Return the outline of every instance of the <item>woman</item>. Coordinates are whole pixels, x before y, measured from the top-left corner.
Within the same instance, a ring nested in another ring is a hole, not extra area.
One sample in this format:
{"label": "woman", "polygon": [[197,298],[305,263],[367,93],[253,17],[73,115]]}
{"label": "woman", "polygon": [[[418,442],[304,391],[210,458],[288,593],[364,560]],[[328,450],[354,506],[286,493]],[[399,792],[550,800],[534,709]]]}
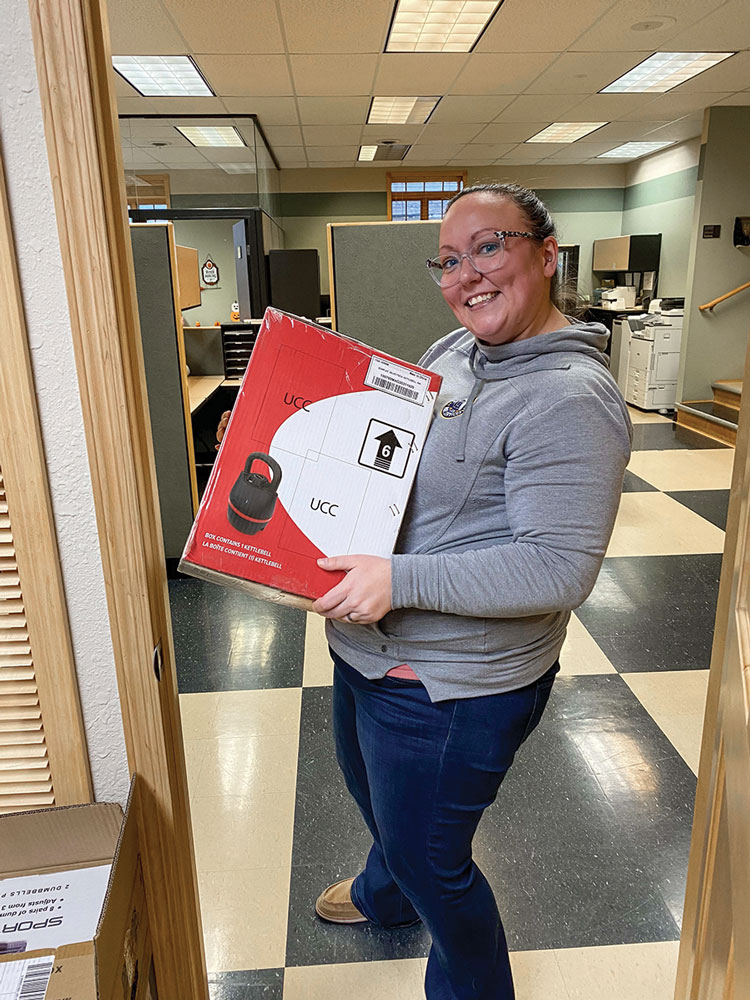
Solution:
{"label": "woman", "polygon": [[571,323],[555,304],[557,244],[550,214],[532,192],[515,185],[484,185],[466,189],[451,200],[441,227],[439,255],[427,264],[462,327],[430,347],[420,363],[444,376],[442,388],[394,557],[352,556],[320,560],[323,568],[348,571],[346,577],[315,603],[314,609],[328,618],[328,637],[335,664],[333,698],[336,753],[348,786],[373,836],[373,845],[362,873],[326,888],[316,903],[317,914],[328,921],[397,927],[422,919],[432,938],[425,983],[427,1000],[510,1000],[514,994],[505,936],[491,888],[471,857],[472,838],[485,807],[491,804],[519,746],[537,725],[549,697],[570,612],[584,601],[594,585],[612,529],[630,450],[630,422],[603,352],[608,334],[602,325]]}

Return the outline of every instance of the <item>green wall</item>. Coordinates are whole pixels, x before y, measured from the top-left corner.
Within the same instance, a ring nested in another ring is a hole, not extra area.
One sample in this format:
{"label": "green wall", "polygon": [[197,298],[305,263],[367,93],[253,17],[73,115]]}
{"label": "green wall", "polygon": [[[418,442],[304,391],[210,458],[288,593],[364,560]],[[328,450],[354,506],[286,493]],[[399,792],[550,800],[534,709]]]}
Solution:
{"label": "green wall", "polygon": [[661,262],[658,291],[661,296],[685,296],[688,282],[688,259],[691,240],[697,171],[695,166],[625,188],[621,231],[623,235],[662,233]]}
{"label": "green wall", "polygon": [[[747,166],[750,155],[750,107],[715,106],[707,109],[697,186],[693,228],[691,232],[685,319],[677,399],[690,400],[710,398],[712,380],[743,378],[748,332],[748,292],[742,293],[717,306],[713,313],[699,311],[698,306],[746,282],[750,268],[750,251],[733,247],[733,229],[735,216],[750,216],[750,189]],[[720,238],[702,239],[703,225],[721,225]]]}

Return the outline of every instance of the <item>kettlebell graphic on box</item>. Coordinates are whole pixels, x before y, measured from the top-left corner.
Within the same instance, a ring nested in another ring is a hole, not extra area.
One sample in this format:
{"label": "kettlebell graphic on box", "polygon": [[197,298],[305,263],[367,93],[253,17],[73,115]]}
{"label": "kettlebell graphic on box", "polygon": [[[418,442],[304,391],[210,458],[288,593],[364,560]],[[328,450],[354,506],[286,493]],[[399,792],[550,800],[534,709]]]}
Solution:
{"label": "kettlebell graphic on box", "polygon": [[[271,520],[275,510],[278,489],[282,476],[281,468],[274,458],[265,453],[255,452],[248,456],[244,468],[231,490],[228,503],[227,516],[229,523],[240,532],[250,535],[260,532]],[[273,475],[271,480],[264,473],[250,471],[255,460],[261,461],[267,465]]]}

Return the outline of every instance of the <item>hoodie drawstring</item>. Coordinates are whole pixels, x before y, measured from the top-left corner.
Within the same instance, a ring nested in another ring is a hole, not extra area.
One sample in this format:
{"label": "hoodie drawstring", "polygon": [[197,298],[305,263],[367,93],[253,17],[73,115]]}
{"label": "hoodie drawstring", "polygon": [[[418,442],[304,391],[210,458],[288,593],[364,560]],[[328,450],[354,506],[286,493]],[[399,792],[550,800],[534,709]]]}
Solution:
{"label": "hoodie drawstring", "polygon": [[475,380],[463,411],[460,418],[461,420],[457,450],[455,456],[455,460],[461,462],[465,461],[465,452],[470,420],[475,400],[479,395],[486,380],[482,378],[475,376]]}

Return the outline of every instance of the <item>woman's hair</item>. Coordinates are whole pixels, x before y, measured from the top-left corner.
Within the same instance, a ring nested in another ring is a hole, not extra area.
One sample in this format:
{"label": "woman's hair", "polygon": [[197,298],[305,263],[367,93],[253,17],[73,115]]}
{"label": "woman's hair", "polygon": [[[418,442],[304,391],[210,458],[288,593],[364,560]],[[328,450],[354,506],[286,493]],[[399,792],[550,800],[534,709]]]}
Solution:
{"label": "woman's hair", "polygon": [[[534,191],[515,183],[481,183],[465,187],[449,200],[446,207],[446,213],[455,202],[470,194],[483,194],[511,201],[524,215],[529,232],[540,242],[551,236],[557,238],[556,227],[549,210]],[[574,284],[562,287],[557,270],[551,279],[550,298],[554,306],[567,316],[574,316],[582,312],[582,301]]]}

